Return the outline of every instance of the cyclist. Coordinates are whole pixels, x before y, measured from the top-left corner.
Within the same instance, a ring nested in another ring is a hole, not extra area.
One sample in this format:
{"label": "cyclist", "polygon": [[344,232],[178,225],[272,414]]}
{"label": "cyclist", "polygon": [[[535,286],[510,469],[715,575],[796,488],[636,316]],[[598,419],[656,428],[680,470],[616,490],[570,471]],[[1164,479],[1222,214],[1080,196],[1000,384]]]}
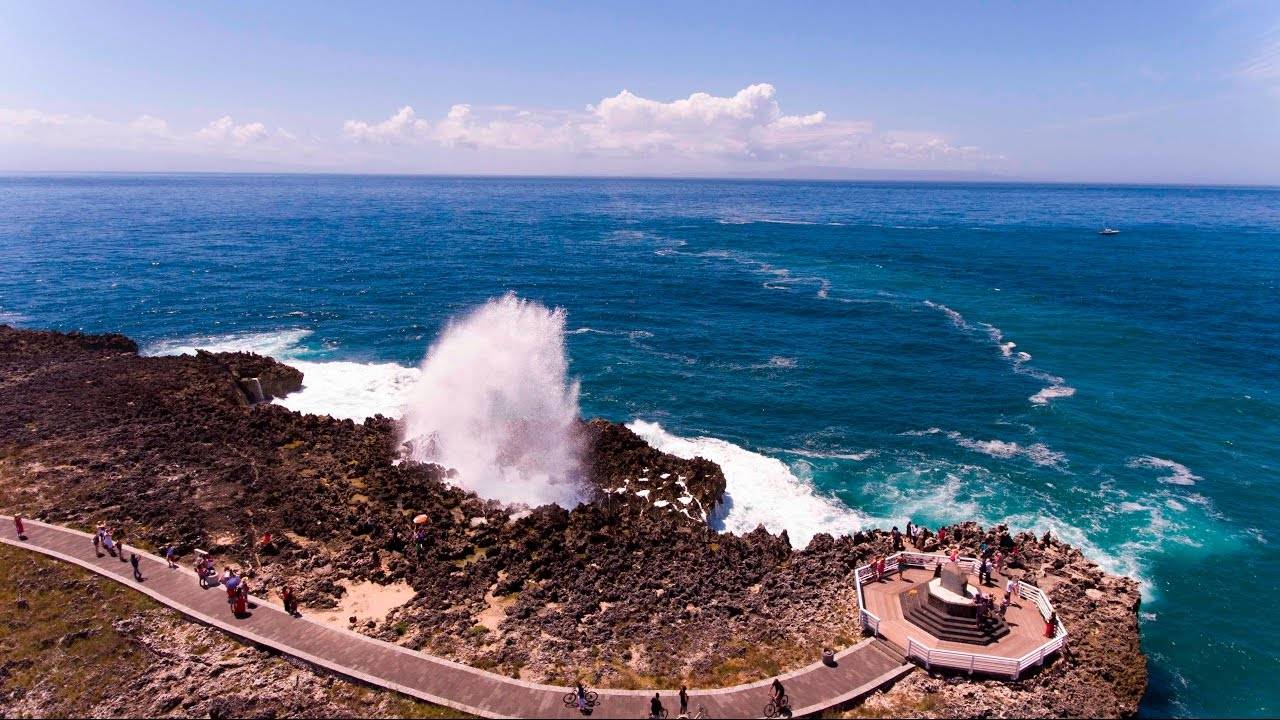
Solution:
{"label": "cyclist", "polygon": [[785,690],[782,684],[776,677],[771,684],[772,700],[781,713],[786,704],[785,700],[786,696]]}
{"label": "cyclist", "polygon": [[576,683],[576,691],[578,708],[580,712],[586,712],[588,708],[586,689],[580,681]]}

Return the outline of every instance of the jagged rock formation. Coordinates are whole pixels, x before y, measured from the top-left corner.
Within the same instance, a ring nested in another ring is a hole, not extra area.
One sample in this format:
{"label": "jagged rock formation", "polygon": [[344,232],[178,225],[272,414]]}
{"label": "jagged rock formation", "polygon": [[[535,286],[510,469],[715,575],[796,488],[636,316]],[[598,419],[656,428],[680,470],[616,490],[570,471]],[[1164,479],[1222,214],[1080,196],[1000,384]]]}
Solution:
{"label": "jagged rock formation", "polygon": [[[242,381],[256,377],[264,399],[299,388],[302,374],[271,359],[243,353],[143,358],[128,338],[25,331],[0,326],[0,507],[45,520],[84,527],[103,520],[124,526],[127,541],[156,547],[176,541],[185,554],[198,546],[251,569],[255,593],[292,583],[309,610],[335,606],[351,582],[408,583],[416,594],[382,621],[356,618],[362,632],[527,679],[623,686],[731,684],[765,677],[815,660],[823,646],[850,644],[859,633],[852,568],[886,548],[888,538],[876,532],[836,538],[820,533],[802,550],[760,528],[742,537],[714,532],[704,520],[726,491],[724,475],[708,460],[682,460],[653,449],[624,427],[598,419],[584,425],[591,501],[571,510],[551,506],[527,509],[505,507],[452,486],[445,467],[399,460],[399,424],[380,415],[362,423],[295,413],[277,405],[255,402]],[[1110,677],[1073,673],[1083,688],[1104,688],[1117,702],[1084,706],[1115,715],[1136,704],[1145,682],[1113,672]],[[1081,571],[1056,591],[1069,602],[1091,582],[1097,587],[1122,580]],[[1111,670],[1116,643],[1095,646],[1082,634],[1076,654]],[[1135,606],[1121,632],[1122,663],[1139,664]],[[415,546],[410,518],[428,515],[426,543]],[[263,548],[256,540],[268,531],[274,540]]]}

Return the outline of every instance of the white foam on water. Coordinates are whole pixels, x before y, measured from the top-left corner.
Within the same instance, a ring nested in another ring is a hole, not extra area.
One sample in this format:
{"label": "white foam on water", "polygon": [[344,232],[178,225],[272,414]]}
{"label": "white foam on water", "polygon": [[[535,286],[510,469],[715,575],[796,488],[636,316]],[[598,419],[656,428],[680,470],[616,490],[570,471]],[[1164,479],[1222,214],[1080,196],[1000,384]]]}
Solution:
{"label": "white foam on water", "polygon": [[271,357],[304,372],[302,389],[274,402],[295,411],[357,421],[379,414],[396,419],[402,415],[407,392],[420,377],[420,370],[393,363],[363,363],[347,361],[321,361],[300,359],[311,354],[301,342],[313,333],[307,329],[286,329],[272,332],[251,332],[198,336],[157,341],[143,348],[143,355],[170,355],[193,354],[198,350],[213,352],[249,352]]}
{"label": "white foam on water", "polygon": [[867,459],[876,455],[877,451],[873,449],[869,449],[864,451],[851,453],[835,452],[824,452],[801,449],[781,449],[775,451],[815,459],[841,459],[855,461],[862,461]]}
{"label": "white foam on water", "polygon": [[1144,468],[1170,472],[1157,480],[1162,483],[1186,486],[1193,485],[1202,478],[1183,465],[1171,460],[1147,455],[1128,459],[1127,466],[1131,468]]}
{"label": "white foam on water", "polygon": [[1028,398],[1033,405],[1044,406],[1056,399],[1070,397],[1076,393],[1076,389],[1067,385],[1064,378],[1036,369],[1028,364],[1032,357],[1029,353],[1022,351],[1015,352],[1017,344],[1005,338],[1001,329],[989,323],[981,322],[975,325],[966,320],[961,313],[943,304],[926,299],[924,305],[941,313],[958,329],[966,333],[980,333],[986,336],[999,351],[1002,357],[1009,361],[1014,372],[1038,379],[1049,384]]}
{"label": "white foam on water", "polygon": [[319,362],[291,360],[287,363],[304,373],[303,390],[275,400],[279,404],[294,411],[357,421],[379,414],[392,418],[401,418],[410,391],[421,376],[420,370],[393,363],[363,363],[339,361]]}
{"label": "white foam on water", "polygon": [[1067,460],[1065,453],[1054,450],[1041,442],[1027,445],[997,439],[987,440],[979,440],[967,437],[957,431],[945,431],[939,428],[934,427],[926,430],[910,431],[901,434],[909,436],[943,435],[960,447],[993,457],[1004,459],[1022,457],[1039,466],[1062,469],[1066,464]]}
{"label": "white foam on water", "polygon": [[213,352],[249,352],[271,357],[283,362],[296,357],[306,351],[301,345],[302,340],[311,335],[312,331],[308,329],[284,329],[270,332],[250,332],[195,336],[153,342],[143,348],[142,354],[155,356],[174,355],[194,355],[198,349]]}
{"label": "white foam on water", "polygon": [[0,309],[0,324],[5,324],[17,327],[21,324],[30,320],[29,317],[19,312]]}
{"label": "white foam on water", "polygon": [[719,529],[739,534],[750,532],[760,525],[775,533],[787,530],[794,548],[804,547],[816,533],[825,532],[835,535],[846,534],[875,524],[870,518],[832,498],[819,495],[811,484],[796,476],[786,464],[777,459],[756,453],[721,439],[709,437],[684,438],[669,433],[658,424],[637,419],[627,424],[628,428],[658,450],[686,459],[702,457],[719,465],[726,478],[726,501],[713,518],[713,523]]}
{"label": "white foam on water", "polygon": [[565,340],[565,310],[552,309],[507,293],[450,322],[423,359],[420,379],[408,389],[405,418],[405,439],[411,443],[413,459],[437,463],[457,470],[457,483],[483,497],[532,505],[554,503],[571,508],[581,500],[580,476],[582,448],[578,425],[578,382],[569,380]]}

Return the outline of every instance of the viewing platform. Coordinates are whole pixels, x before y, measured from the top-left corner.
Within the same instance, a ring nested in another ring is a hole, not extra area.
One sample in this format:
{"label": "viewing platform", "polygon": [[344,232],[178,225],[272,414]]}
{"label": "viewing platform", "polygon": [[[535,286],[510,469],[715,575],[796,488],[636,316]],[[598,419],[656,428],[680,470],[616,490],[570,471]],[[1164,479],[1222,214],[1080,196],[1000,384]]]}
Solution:
{"label": "viewing platform", "polygon": [[1067,633],[1060,621],[1055,623],[1054,637],[1045,637],[1046,624],[1054,609],[1039,588],[1020,582],[1018,595],[1002,620],[995,616],[986,621],[979,620],[972,600],[977,589],[990,595],[997,606],[1004,599],[1007,576],[994,572],[991,585],[981,585],[975,571],[979,560],[964,557],[952,564],[946,556],[904,552],[888,557],[882,579],[877,583],[872,565],[858,568],[859,599],[864,629],[904,649],[906,656],[930,669],[940,667],[1017,678],[1031,667],[1038,666],[1065,644]]}

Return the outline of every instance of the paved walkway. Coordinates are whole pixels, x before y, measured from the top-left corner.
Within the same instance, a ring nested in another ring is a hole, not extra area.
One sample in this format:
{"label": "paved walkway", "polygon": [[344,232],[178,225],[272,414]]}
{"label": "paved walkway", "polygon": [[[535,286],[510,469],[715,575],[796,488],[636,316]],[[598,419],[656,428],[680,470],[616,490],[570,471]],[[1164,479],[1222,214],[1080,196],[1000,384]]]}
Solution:
{"label": "paved walkway", "polygon": [[[566,718],[581,717],[575,708],[565,707],[562,698],[570,689],[512,679],[307,619],[290,617],[278,605],[253,597],[257,607],[243,620],[233,617],[221,588],[202,590],[190,568],[169,569],[163,558],[139,552],[144,582],[134,582],[130,564],[109,556],[95,558],[91,534],[25,519],[27,540],[15,540],[12,516],[0,516],[0,541],[67,561],[132,587],[191,618],[248,641],[271,648],[348,677],[482,717],[529,717]],[[912,668],[879,640],[865,640],[837,654],[835,668],[818,663],[781,676],[797,716],[817,713],[869,693],[907,673]],[[689,691],[691,712],[704,705],[710,718],[760,717],[769,696],[769,679],[729,688]],[[653,690],[599,690],[600,701],[591,718],[646,718]],[[661,691],[662,701],[673,718],[679,708],[675,690]]]}

